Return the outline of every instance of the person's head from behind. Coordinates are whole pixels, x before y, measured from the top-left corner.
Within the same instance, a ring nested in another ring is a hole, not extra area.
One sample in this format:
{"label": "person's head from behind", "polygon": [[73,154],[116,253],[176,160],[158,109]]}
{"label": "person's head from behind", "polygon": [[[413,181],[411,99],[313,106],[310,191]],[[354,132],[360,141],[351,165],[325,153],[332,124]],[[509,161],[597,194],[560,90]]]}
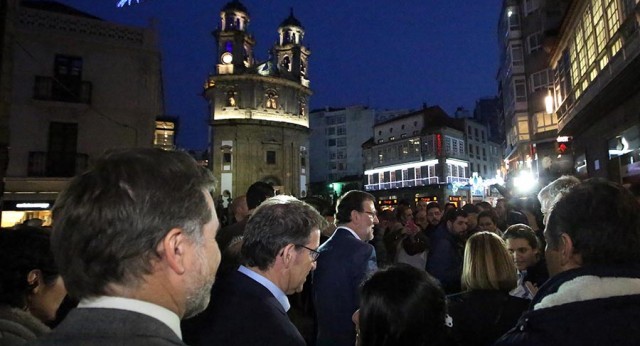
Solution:
{"label": "person's head from behind", "polygon": [[361,289],[360,304],[360,310],[355,313],[353,317],[354,322],[359,329],[360,345],[365,346],[390,345],[439,345],[445,340],[446,330],[445,322],[446,312],[445,298],[444,293],[435,280],[424,271],[405,264],[399,264],[380,270],[365,281]]}
{"label": "person's head from behind", "polygon": [[246,195],[246,202],[249,210],[253,210],[258,207],[261,203],[267,199],[276,195],[274,188],[270,184],[260,181],[259,181],[252,184],[248,189]]}
{"label": "person's head from behind", "polygon": [[549,272],[551,276],[576,267],[595,265],[614,266],[640,264],[640,211],[640,204],[627,189],[618,184],[598,179],[592,179],[574,186],[556,202],[549,218],[549,223],[545,231],[545,237],[547,244],[545,255]]}
{"label": "person's head from behind", "polygon": [[308,273],[316,267],[316,261],[319,254],[316,250],[319,246],[320,234],[320,229],[326,221],[312,206],[291,196],[279,195],[265,201],[257,208],[249,219],[245,228],[241,252],[241,263],[246,267],[278,277],[278,287],[288,294],[301,291]]}
{"label": "person's head from behind", "polygon": [[351,228],[364,242],[373,239],[373,226],[379,222],[375,206],[375,197],[368,193],[357,190],[352,190],[341,196],[337,203],[335,218],[336,225],[345,225]]}
{"label": "person's head from behind", "polygon": [[506,219],[507,213],[507,201],[505,198],[501,198],[496,201],[496,204],[494,210],[498,216],[499,219]]}
{"label": "person's head from behind", "polygon": [[[58,198],[53,209],[54,230],[52,237],[52,250],[70,295],[80,300],[103,295],[130,297],[153,302],[170,300],[166,307],[181,317],[189,317],[206,308],[210,297],[210,291],[220,260],[220,253],[215,240],[218,222],[212,197],[215,182],[211,172],[199,166],[187,153],[139,148],[111,151],[99,159],[89,171],[74,178]],[[152,293],[140,296],[139,292]]]}
{"label": "person's head from behind", "polygon": [[540,209],[543,215],[543,223],[547,225],[549,216],[554,206],[555,202],[565,194],[574,186],[580,183],[579,179],[573,176],[565,175],[555,180],[547,185],[542,189],[540,191],[537,196],[540,203]]}
{"label": "person's head from behind", "polygon": [[488,211],[493,210],[492,204],[486,201],[480,201],[475,204],[478,208],[480,212],[484,211]]}
{"label": "person's head from behind", "polygon": [[326,221],[323,225],[321,229],[321,234],[329,237],[334,233],[335,229],[334,215],[335,209],[329,201],[320,198],[314,197],[306,197],[301,200],[315,208]]}
{"label": "person's head from behind", "polygon": [[442,217],[442,211],[439,204],[436,202],[429,202],[426,207],[427,217],[428,221],[431,226],[436,226],[440,224]]}
{"label": "person's head from behind", "polygon": [[541,257],[540,241],[533,230],[529,226],[522,224],[516,224],[507,228],[503,236],[508,249],[518,270],[523,271],[537,264]]}
{"label": "person's head from behind", "polygon": [[497,233],[497,228],[498,218],[493,210],[486,210],[479,213],[477,218],[478,222],[478,228],[482,231]]}
{"label": "person's head from behind", "polygon": [[242,195],[235,198],[232,202],[230,206],[230,210],[236,222],[242,221],[247,217],[249,212],[247,202],[246,195]]}
{"label": "person's head from behind", "polygon": [[474,230],[477,228],[478,222],[478,215],[480,211],[479,211],[478,207],[473,204],[469,203],[466,203],[462,208],[462,210],[466,212],[468,215],[468,229],[470,230]]}
{"label": "person's head from behind", "polygon": [[13,230],[0,229],[0,304],[27,311],[43,322],[55,320],[57,310],[66,294],[66,290],[50,249],[50,231],[41,228],[26,226],[22,226]]}
{"label": "person's head from behind", "polygon": [[463,262],[463,267],[461,280],[463,289],[470,290],[498,290],[507,292],[516,287],[517,283],[516,269],[503,241],[498,235],[488,232],[479,232],[470,237],[466,243]]}
{"label": "person's head from behind", "polygon": [[468,214],[464,210],[460,209],[451,209],[446,212],[445,217],[445,222],[448,232],[455,236],[462,239],[466,236],[468,228]]}

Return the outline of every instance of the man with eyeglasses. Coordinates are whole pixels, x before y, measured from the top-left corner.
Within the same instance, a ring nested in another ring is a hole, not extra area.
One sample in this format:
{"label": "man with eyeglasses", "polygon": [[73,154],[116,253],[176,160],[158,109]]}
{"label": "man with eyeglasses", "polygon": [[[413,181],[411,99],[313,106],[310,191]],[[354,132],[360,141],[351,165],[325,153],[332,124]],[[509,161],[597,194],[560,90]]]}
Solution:
{"label": "man with eyeglasses", "polygon": [[256,208],[246,225],[244,233],[244,240],[240,251],[241,265],[238,270],[227,275],[214,285],[211,302],[208,309],[193,321],[187,321],[190,333],[182,328],[189,345],[306,345],[305,341],[287,315],[290,305],[287,295],[300,292],[309,272],[315,270],[321,229],[325,221],[323,217],[311,206],[293,197],[280,195],[268,199]]}
{"label": "man with eyeglasses", "polygon": [[338,200],[336,209],[335,220],[338,227],[332,236],[319,249],[321,254],[318,260],[318,266],[313,275],[313,290],[318,326],[317,345],[340,345],[351,346],[355,344],[355,331],[351,318],[353,314],[359,307],[359,285],[377,269],[374,247],[366,242],[373,238],[373,228],[378,222],[375,206],[375,199],[371,194],[361,191],[354,190],[348,192]]}

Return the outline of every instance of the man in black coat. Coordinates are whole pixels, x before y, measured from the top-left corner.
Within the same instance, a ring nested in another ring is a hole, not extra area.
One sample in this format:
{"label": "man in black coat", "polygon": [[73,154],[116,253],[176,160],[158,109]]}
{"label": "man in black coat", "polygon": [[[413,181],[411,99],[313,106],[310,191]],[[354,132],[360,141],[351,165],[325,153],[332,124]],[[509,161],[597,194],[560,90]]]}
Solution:
{"label": "man in black coat", "polygon": [[335,218],[338,227],[330,239],[322,245],[320,249],[321,255],[318,262],[318,269],[314,272],[313,279],[314,299],[318,324],[318,332],[317,345],[353,346],[356,340],[355,327],[352,321],[352,316],[359,307],[359,288],[364,279],[373,273],[377,268],[376,254],[373,245],[366,243],[373,238],[373,226],[379,222],[375,208],[375,199],[371,194],[361,191],[353,190],[348,192],[338,200]]}
{"label": "man in black coat", "polygon": [[640,338],[640,253],[640,205],[630,192],[620,185],[600,180],[591,180],[575,186],[555,204],[545,231],[547,246],[545,252],[550,278],[540,289],[532,301],[529,311],[525,312],[516,326],[499,340],[495,345],[637,345]]}
{"label": "man in black coat", "polygon": [[183,323],[182,330],[186,342],[191,345],[271,345],[275,346],[288,345],[305,346],[305,341],[287,315],[290,305],[287,295],[301,291],[308,273],[315,268],[318,255],[320,232],[324,219],[313,207],[293,197],[281,195],[268,199],[256,209],[246,224],[241,252],[241,265],[238,270],[230,273],[214,285],[211,303],[204,313]]}

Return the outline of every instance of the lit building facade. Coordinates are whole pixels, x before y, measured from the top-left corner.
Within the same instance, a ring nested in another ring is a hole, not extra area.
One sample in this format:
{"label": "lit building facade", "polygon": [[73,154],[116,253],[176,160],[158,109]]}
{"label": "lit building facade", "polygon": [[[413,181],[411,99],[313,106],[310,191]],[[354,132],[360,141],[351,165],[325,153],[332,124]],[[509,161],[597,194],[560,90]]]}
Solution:
{"label": "lit building facade", "polygon": [[216,74],[208,77],[205,87],[205,97],[209,100],[211,110],[212,170],[220,182],[219,191],[229,191],[232,196],[244,194],[250,185],[257,181],[263,181],[271,184],[281,193],[303,197],[307,195],[308,176],[309,98],[311,94],[308,72],[308,61],[311,51],[303,45],[304,29],[292,12],[282,23],[278,29],[278,38],[271,51],[271,56],[267,61],[257,62],[253,54],[255,40],[248,30],[250,18],[248,10],[237,0],[226,4],[221,10],[219,27],[214,33],[217,43]]}
{"label": "lit building facade", "polygon": [[499,19],[498,38],[500,53],[500,66],[497,75],[500,111],[504,128],[506,140],[504,154],[506,167],[511,174],[525,169],[539,176],[562,173],[564,169],[556,157],[558,121],[555,113],[548,110],[544,102],[553,91],[553,72],[549,66],[549,46],[554,40],[553,33],[557,32],[568,2],[564,0],[504,0]]}
{"label": "lit building facade", "polygon": [[362,144],[370,138],[376,116],[376,111],[363,106],[355,106],[343,108],[329,108],[312,111],[310,115],[310,125],[312,130],[310,137],[310,182],[317,183],[333,182],[349,176],[362,176],[363,168]]}
{"label": "lit building facade", "polygon": [[468,199],[468,194],[462,187],[468,184],[469,172],[469,165],[466,147],[463,120],[450,118],[441,108],[434,106],[415,112],[409,113],[375,125],[373,138],[363,145],[365,164],[365,189],[376,196],[381,207],[394,206],[400,200],[406,200],[413,204],[420,200],[444,202],[452,201],[458,203]]}
{"label": "lit building facade", "polygon": [[7,172],[4,180],[2,226],[10,226],[27,218],[39,217],[49,223],[51,207],[58,194],[71,177],[82,172],[107,149],[129,147],[152,147],[156,116],[164,113],[163,103],[160,53],[154,27],[140,28],[111,23],[56,2],[21,1],[7,1],[9,10],[6,23],[11,34],[4,37],[6,47],[10,53],[3,61],[3,85],[11,88],[7,106],[10,135]]}
{"label": "lit building facade", "polygon": [[564,148],[573,153],[572,166],[581,177],[604,177],[614,181],[629,183],[640,183],[640,130],[640,82],[640,20],[638,15],[640,8],[637,1],[607,0],[588,0],[584,1],[572,1],[562,26],[557,43],[551,55],[551,63],[554,73],[554,107],[558,120],[559,134],[567,140]]}

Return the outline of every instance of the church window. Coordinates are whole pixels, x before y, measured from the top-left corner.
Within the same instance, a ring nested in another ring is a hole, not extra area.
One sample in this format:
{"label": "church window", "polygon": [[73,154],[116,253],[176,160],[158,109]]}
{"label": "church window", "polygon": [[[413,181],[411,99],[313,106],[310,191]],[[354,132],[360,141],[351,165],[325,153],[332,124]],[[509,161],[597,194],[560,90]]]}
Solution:
{"label": "church window", "polygon": [[231,90],[229,90],[226,95],[226,106],[229,107],[236,107],[237,105],[237,101],[235,95],[236,95],[235,91]]}
{"label": "church window", "polygon": [[230,41],[226,41],[225,44],[225,48],[226,52],[230,52],[231,53],[233,49],[233,43]]}
{"label": "church window", "polygon": [[301,74],[304,75],[306,74],[306,64],[304,60],[301,61],[300,70]]}
{"label": "church window", "polygon": [[270,90],[266,92],[265,97],[265,107],[269,109],[277,109],[277,100],[278,96],[276,92],[272,90]]}
{"label": "church window", "polygon": [[291,71],[291,64],[289,56],[287,56],[285,55],[282,60],[281,65],[285,71]]}
{"label": "church window", "polygon": [[266,163],[269,164],[276,164],[276,152],[274,151],[267,151],[266,154]]}
{"label": "church window", "polygon": [[306,110],[306,102],[303,100],[299,100],[298,105],[299,105],[298,114],[300,116],[305,116]]}

